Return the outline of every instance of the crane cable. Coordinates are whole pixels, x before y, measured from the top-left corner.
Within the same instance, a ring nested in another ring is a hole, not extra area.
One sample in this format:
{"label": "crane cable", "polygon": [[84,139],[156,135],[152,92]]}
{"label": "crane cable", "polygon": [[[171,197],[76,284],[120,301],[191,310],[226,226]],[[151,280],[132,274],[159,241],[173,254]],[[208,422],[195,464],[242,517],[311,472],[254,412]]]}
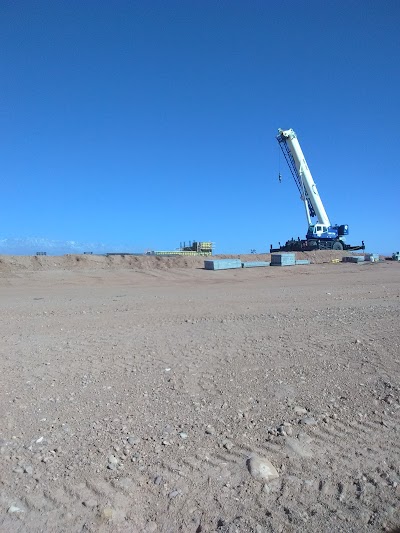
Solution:
{"label": "crane cable", "polygon": [[281,151],[279,147],[278,148],[278,179],[280,184],[282,182],[281,167]]}

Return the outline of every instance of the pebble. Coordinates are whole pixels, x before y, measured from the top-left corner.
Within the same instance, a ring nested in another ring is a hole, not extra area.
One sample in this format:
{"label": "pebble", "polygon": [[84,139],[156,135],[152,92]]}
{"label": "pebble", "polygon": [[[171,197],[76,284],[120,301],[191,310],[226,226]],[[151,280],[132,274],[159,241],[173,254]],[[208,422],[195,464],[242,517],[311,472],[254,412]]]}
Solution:
{"label": "pebble", "polygon": [[173,491],[169,493],[169,498],[172,499],[180,495],[181,493],[181,491],[179,490],[173,490]]}
{"label": "pebble", "polygon": [[162,477],[160,476],[156,476],[154,480],[154,484],[159,485],[160,485],[162,481]]}
{"label": "pebble", "polygon": [[111,455],[108,457],[108,461],[110,464],[117,465],[119,461],[118,458],[113,455]]}
{"label": "pebble", "polygon": [[130,436],[127,438],[127,442],[131,445],[135,445],[140,443],[140,438],[134,436]]}
{"label": "pebble", "polygon": [[182,439],[187,439],[188,435],[186,433],[182,432],[180,433],[179,434]]}
{"label": "pebble", "polygon": [[13,471],[15,473],[23,473],[24,471],[25,470],[21,467],[18,466],[14,468]]}
{"label": "pebble", "polygon": [[11,514],[14,513],[24,512],[24,510],[16,506],[12,505],[8,508],[8,510],[7,512]]}
{"label": "pebble", "polygon": [[32,466],[26,466],[24,469],[24,473],[29,474],[27,475],[31,475],[33,474],[33,470]]}
{"label": "pebble", "polygon": [[299,406],[295,406],[294,408],[294,412],[298,415],[302,415],[307,414],[307,410],[306,409]]}
{"label": "pebble", "polygon": [[228,451],[232,449],[233,447],[234,446],[232,442],[228,440],[225,440],[223,443],[223,447],[228,450]]}
{"label": "pebble", "polygon": [[251,475],[256,479],[260,481],[268,481],[279,478],[278,472],[269,460],[265,458],[262,458],[255,456],[248,458],[247,463],[248,469]]}
{"label": "pebble", "polygon": [[108,508],[108,507],[103,509],[102,514],[104,518],[108,519],[112,518],[114,512],[112,508]]}
{"label": "pebble", "polygon": [[215,432],[215,428],[210,425],[208,425],[205,430],[205,433],[210,435],[214,435],[216,431]]}
{"label": "pebble", "polygon": [[309,425],[316,425],[318,423],[316,419],[309,417],[305,417],[299,421],[300,424]]}

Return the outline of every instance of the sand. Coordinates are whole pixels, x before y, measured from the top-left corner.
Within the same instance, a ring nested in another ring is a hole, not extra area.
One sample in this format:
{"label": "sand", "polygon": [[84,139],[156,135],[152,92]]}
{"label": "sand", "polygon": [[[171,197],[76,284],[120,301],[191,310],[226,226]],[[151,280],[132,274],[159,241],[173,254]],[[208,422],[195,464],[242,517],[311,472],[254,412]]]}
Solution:
{"label": "sand", "polygon": [[[356,264],[330,263],[344,254],[316,252],[297,256],[319,263],[305,266],[216,271],[203,271],[203,258],[110,257],[90,256],[41,257],[0,257],[0,405],[1,409],[0,458],[0,532],[271,532],[394,531],[400,524],[400,327],[400,263],[391,262]],[[250,255],[245,260],[269,260],[267,255]],[[263,473],[276,471],[278,476],[263,477]]]}

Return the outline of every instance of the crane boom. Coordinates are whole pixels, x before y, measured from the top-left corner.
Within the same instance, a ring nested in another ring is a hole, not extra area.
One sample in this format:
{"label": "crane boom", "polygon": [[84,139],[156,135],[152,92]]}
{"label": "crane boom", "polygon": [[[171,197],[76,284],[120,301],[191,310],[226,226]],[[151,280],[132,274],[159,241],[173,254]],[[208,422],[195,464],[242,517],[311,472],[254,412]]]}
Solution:
{"label": "crane boom", "polygon": [[293,129],[285,130],[279,129],[279,134],[277,138],[279,142],[299,190],[301,197],[305,204],[307,217],[309,225],[311,224],[311,216],[315,216],[319,223],[329,227],[331,224],[312,176],[299,143],[297,136]]}

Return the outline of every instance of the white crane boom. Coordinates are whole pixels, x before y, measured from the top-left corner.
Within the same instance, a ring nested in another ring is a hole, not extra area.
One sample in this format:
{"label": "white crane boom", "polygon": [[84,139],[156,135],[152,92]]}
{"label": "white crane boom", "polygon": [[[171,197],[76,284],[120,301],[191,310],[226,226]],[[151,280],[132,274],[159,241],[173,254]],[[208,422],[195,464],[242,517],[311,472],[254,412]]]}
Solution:
{"label": "white crane boom", "polygon": [[317,218],[319,223],[327,227],[331,226],[329,218],[327,214],[308,166],[296,135],[293,129],[285,130],[279,129],[279,136],[285,143],[294,161],[297,172],[300,179],[300,191],[302,195],[302,199],[305,204],[307,217],[309,225],[311,224],[311,219],[310,214],[309,203],[311,203],[314,213]]}

